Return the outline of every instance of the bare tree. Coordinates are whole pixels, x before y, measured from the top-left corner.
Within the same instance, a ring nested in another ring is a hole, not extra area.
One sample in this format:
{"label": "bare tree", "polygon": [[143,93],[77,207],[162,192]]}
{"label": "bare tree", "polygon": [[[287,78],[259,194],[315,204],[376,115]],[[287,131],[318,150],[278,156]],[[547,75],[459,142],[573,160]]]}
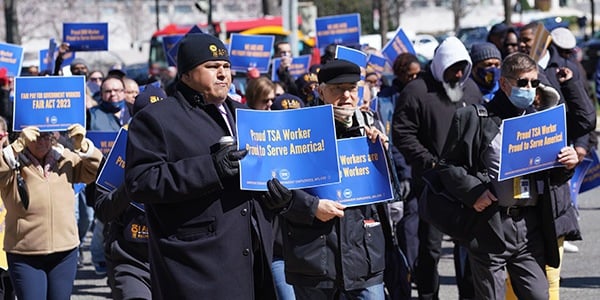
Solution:
{"label": "bare tree", "polygon": [[6,40],[8,43],[19,44],[21,43],[21,38],[18,29],[18,25],[19,25],[16,6],[16,0],[5,0],[4,3],[5,25],[6,36]]}

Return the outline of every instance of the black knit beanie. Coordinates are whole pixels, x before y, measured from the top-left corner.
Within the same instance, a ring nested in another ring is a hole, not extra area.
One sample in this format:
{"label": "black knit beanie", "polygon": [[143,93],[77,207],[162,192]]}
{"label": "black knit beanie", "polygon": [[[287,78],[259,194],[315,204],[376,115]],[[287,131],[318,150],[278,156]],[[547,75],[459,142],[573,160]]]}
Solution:
{"label": "black knit beanie", "polygon": [[229,55],[227,50],[222,42],[216,37],[210,34],[196,33],[190,33],[183,37],[180,42],[177,54],[177,68],[179,74],[183,74],[191,70],[197,66],[207,61],[222,60],[230,62]]}
{"label": "black knit beanie", "polygon": [[470,54],[472,63],[475,64],[481,61],[492,58],[496,58],[502,60],[501,54],[498,48],[494,44],[487,42],[479,42],[481,43],[476,43],[471,46]]}

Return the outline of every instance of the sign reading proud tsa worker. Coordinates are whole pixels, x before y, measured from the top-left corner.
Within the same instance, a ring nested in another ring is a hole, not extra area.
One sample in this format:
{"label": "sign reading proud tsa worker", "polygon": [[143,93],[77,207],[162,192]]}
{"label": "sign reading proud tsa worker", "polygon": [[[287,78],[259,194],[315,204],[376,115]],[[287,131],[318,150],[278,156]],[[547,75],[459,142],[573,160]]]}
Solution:
{"label": "sign reading proud tsa worker", "polygon": [[388,41],[386,45],[382,49],[382,53],[392,66],[394,61],[399,54],[407,52],[415,55],[415,51],[412,43],[403,30],[399,27],[396,32],[393,38]]}
{"label": "sign reading proud tsa worker", "polygon": [[383,147],[380,141],[373,143],[366,137],[357,137],[338,140],[338,153],[342,176],[341,183],[337,184],[315,187],[306,191],[310,194],[317,196],[322,199],[327,199],[336,201],[347,206],[365,205],[389,200],[393,199],[391,183],[388,170],[388,166]]}
{"label": "sign reading proud tsa worker", "polygon": [[6,68],[7,72],[7,76],[14,77],[19,76],[21,68],[23,53],[23,47],[16,45],[4,43],[0,43],[0,68]]}
{"label": "sign reading proud tsa worker", "polygon": [[359,45],[360,43],[361,26],[360,19],[360,14],[348,14],[344,15],[341,15],[322,17],[315,19],[316,25],[317,45],[321,50],[330,44]]}
{"label": "sign reading proud tsa worker", "polygon": [[100,172],[96,181],[97,185],[109,191],[116,189],[124,180],[125,158],[128,131],[126,127],[122,127],[119,131],[103,167]]}
{"label": "sign reading proud tsa worker", "polygon": [[42,131],[63,131],[73,124],[80,124],[85,127],[85,76],[52,76],[50,77],[15,77],[15,92],[13,126],[13,130],[20,131],[25,127],[30,126],[36,126]]}
{"label": "sign reading proud tsa worker", "polygon": [[108,23],[63,23],[63,42],[69,43],[69,51],[91,51],[108,50]]}
{"label": "sign reading proud tsa worker", "polygon": [[503,120],[501,128],[502,133],[499,176],[499,181],[555,167],[563,166],[557,160],[558,154],[562,148],[566,146],[566,125],[565,106],[562,104],[543,111]]}
{"label": "sign reading proud tsa worker", "polygon": [[299,189],[340,182],[336,139],[333,115],[333,110],[331,105],[318,106],[298,109],[274,111],[249,110],[237,109],[237,122],[238,144],[240,148],[248,150],[248,154],[240,161],[240,168],[241,188],[245,190],[267,190],[266,183],[269,179],[276,178],[289,189]]}
{"label": "sign reading proud tsa worker", "polygon": [[232,70],[246,72],[250,68],[257,68],[259,72],[264,73],[268,72],[274,40],[274,36],[264,35],[254,35],[232,34],[230,38],[229,51]]}

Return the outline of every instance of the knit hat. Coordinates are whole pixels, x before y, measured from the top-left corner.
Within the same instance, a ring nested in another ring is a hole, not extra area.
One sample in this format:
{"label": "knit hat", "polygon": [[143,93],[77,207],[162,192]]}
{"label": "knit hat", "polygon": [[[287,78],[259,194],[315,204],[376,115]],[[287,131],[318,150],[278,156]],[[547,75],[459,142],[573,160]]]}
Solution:
{"label": "knit hat", "polygon": [[298,97],[294,95],[286,93],[285,93],[281,95],[276,97],[271,106],[271,110],[281,110],[301,108],[305,106],[302,100]]}
{"label": "knit hat", "polygon": [[319,83],[333,84],[340,83],[355,83],[361,80],[360,75],[361,71],[359,66],[349,61],[341,59],[335,59],[323,65],[319,71],[318,76]]}
{"label": "knit hat", "polygon": [[132,114],[136,115],[135,114],[146,106],[153,103],[160,101],[167,97],[166,93],[162,89],[151,84],[147,84],[142,92],[139,93],[136,97],[133,105]]}
{"label": "knit hat", "polygon": [[85,65],[87,68],[87,64],[85,60],[81,58],[76,58],[72,60],[70,64],[70,67],[73,67],[80,64]]}
{"label": "knit hat", "polygon": [[216,37],[210,34],[196,33],[191,33],[186,35],[180,40],[177,56],[177,67],[179,74],[183,74],[191,70],[204,62],[221,60],[230,62],[228,51],[222,42]]}
{"label": "knit hat", "polygon": [[471,50],[470,56],[473,63],[474,64],[484,60],[492,58],[496,58],[502,60],[501,54],[498,48],[494,44],[487,42],[482,42],[480,43],[476,43],[472,45]]}
{"label": "knit hat", "polygon": [[552,42],[558,47],[562,49],[566,49],[568,50],[573,49],[576,45],[576,39],[572,32],[568,29],[566,28],[560,27],[551,31]]}

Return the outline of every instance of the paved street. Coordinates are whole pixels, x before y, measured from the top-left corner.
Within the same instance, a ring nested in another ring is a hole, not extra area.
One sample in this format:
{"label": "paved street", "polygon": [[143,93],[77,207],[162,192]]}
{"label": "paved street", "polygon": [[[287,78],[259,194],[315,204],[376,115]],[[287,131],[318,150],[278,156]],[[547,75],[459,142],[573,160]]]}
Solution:
{"label": "paved street", "polygon": [[[577,253],[565,253],[561,275],[561,300],[593,300],[600,299],[600,243],[600,188],[580,195],[579,203],[580,207],[580,223],[584,237],[584,241],[574,242],[581,250]],[[88,300],[97,299],[110,299],[110,292],[106,284],[106,278],[99,278],[94,272],[91,264],[89,251],[85,251],[85,267],[79,270],[73,291],[72,299]],[[445,242],[440,266],[441,282],[440,299],[457,299],[457,290],[455,285],[452,255],[452,243]],[[412,291],[415,300],[417,291]]]}

